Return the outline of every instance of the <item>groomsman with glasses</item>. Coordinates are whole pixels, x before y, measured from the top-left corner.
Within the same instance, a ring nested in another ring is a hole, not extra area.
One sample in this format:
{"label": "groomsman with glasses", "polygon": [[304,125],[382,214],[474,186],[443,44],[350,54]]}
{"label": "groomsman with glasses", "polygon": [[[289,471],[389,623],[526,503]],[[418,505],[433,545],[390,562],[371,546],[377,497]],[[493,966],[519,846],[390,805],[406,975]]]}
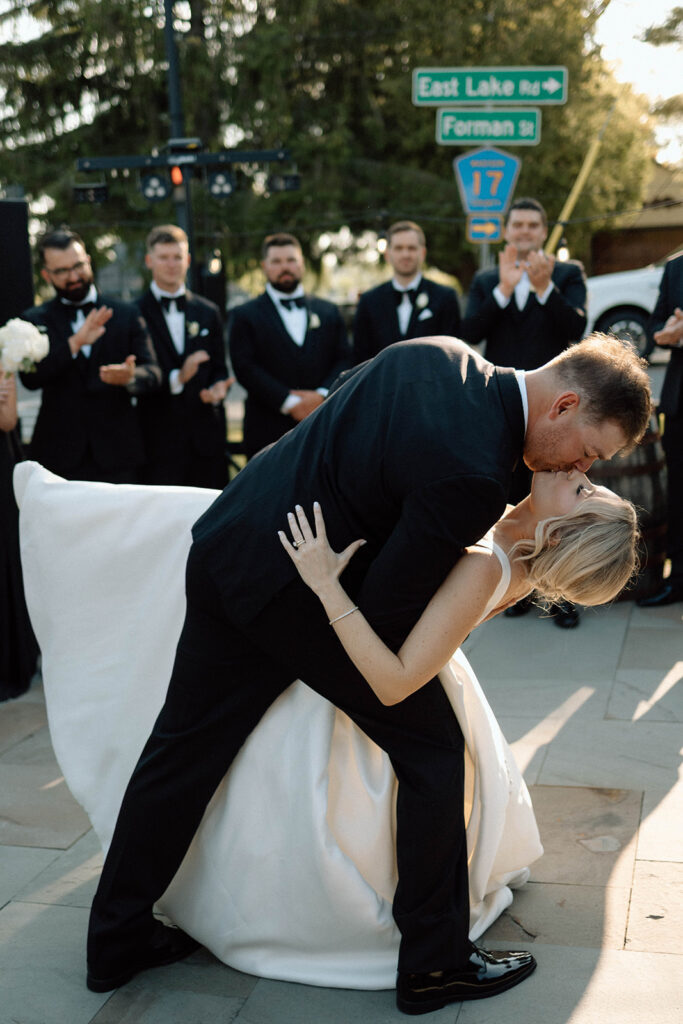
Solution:
{"label": "groomsman with glasses", "polygon": [[137,397],[157,390],[162,377],[146,326],[135,305],[100,295],[95,284],[90,258],[79,235],[65,227],[47,232],[37,244],[42,278],[54,288],[54,298],[21,314],[48,335],[50,351],[33,372],[20,374],[23,385],[30,390],[42,390],[41,404],[30,447],[30,457],[64,478],[116,483],[137,481],[144,461],[144,450],[136,403]]}

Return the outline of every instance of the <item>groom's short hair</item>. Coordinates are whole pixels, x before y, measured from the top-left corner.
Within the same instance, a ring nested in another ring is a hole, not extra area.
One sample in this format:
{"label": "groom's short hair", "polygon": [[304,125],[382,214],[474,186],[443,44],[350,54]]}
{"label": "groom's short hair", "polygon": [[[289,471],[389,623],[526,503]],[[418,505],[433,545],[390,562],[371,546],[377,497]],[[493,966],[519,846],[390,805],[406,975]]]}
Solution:
{"label": "groom's short hair", "polygon": [[623,451],[627,452],[637,444],[646,432],[651,414],[651,388],[647,365],[631,342],[611,335],[595,332],[566,349],[549,363],[559,372],[560,380],[579,394],[589,422],[600,423],[607,420],[617,423],[628,440]]}

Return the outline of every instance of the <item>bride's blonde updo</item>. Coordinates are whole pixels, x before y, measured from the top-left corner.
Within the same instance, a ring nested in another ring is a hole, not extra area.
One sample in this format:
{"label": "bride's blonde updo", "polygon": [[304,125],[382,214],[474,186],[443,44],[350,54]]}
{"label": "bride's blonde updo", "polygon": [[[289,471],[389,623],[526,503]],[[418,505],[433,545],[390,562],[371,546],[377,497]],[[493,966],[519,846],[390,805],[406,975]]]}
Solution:
{"label": "bride's blonde updo", "polygon": [[629,500],[611,494],[595,494],[582,501],[579,509],[561,516],[547,518],[538,523],[534,538],[520,540],[511,548],[510,557],[524,562],[528,577],[538,596],[552,604],[564,600],[587,606],[604,604],[614,599],[630,581],[638,567],[637,549],[639,534],[636,510]]}

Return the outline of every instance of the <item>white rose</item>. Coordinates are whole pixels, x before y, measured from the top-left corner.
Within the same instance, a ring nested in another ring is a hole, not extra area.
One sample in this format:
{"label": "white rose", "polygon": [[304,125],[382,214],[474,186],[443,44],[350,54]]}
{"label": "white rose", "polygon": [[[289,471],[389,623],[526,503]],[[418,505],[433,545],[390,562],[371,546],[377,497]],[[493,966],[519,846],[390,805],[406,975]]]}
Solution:
{"label": "white rose", "polygon": [[49,339],[47,333],[36,330],[35,334],[33,334],[29,342],[29,349],[28,354],[30,359],[35,362],[42,360],[49,353]]}
{"label": "white rose", "polygon": [[24,340],[20,337],[14,336],[3,342],[2,350],[2,364],[5,371],[11,373],[17,371],[21,366],[26,356],[26,346]]}

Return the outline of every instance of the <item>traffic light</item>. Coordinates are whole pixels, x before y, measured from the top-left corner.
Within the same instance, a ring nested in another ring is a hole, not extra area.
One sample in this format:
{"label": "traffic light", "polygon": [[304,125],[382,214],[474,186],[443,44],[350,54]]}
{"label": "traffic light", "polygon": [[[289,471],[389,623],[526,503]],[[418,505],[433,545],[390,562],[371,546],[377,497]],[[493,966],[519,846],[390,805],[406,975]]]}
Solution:
{"label": "traffic light", "polygon": [[178,187],[183,185],[183,171],[181,167],[177,165],[172,165],[170,168],[170,175],[171,181],[174,187]]}

